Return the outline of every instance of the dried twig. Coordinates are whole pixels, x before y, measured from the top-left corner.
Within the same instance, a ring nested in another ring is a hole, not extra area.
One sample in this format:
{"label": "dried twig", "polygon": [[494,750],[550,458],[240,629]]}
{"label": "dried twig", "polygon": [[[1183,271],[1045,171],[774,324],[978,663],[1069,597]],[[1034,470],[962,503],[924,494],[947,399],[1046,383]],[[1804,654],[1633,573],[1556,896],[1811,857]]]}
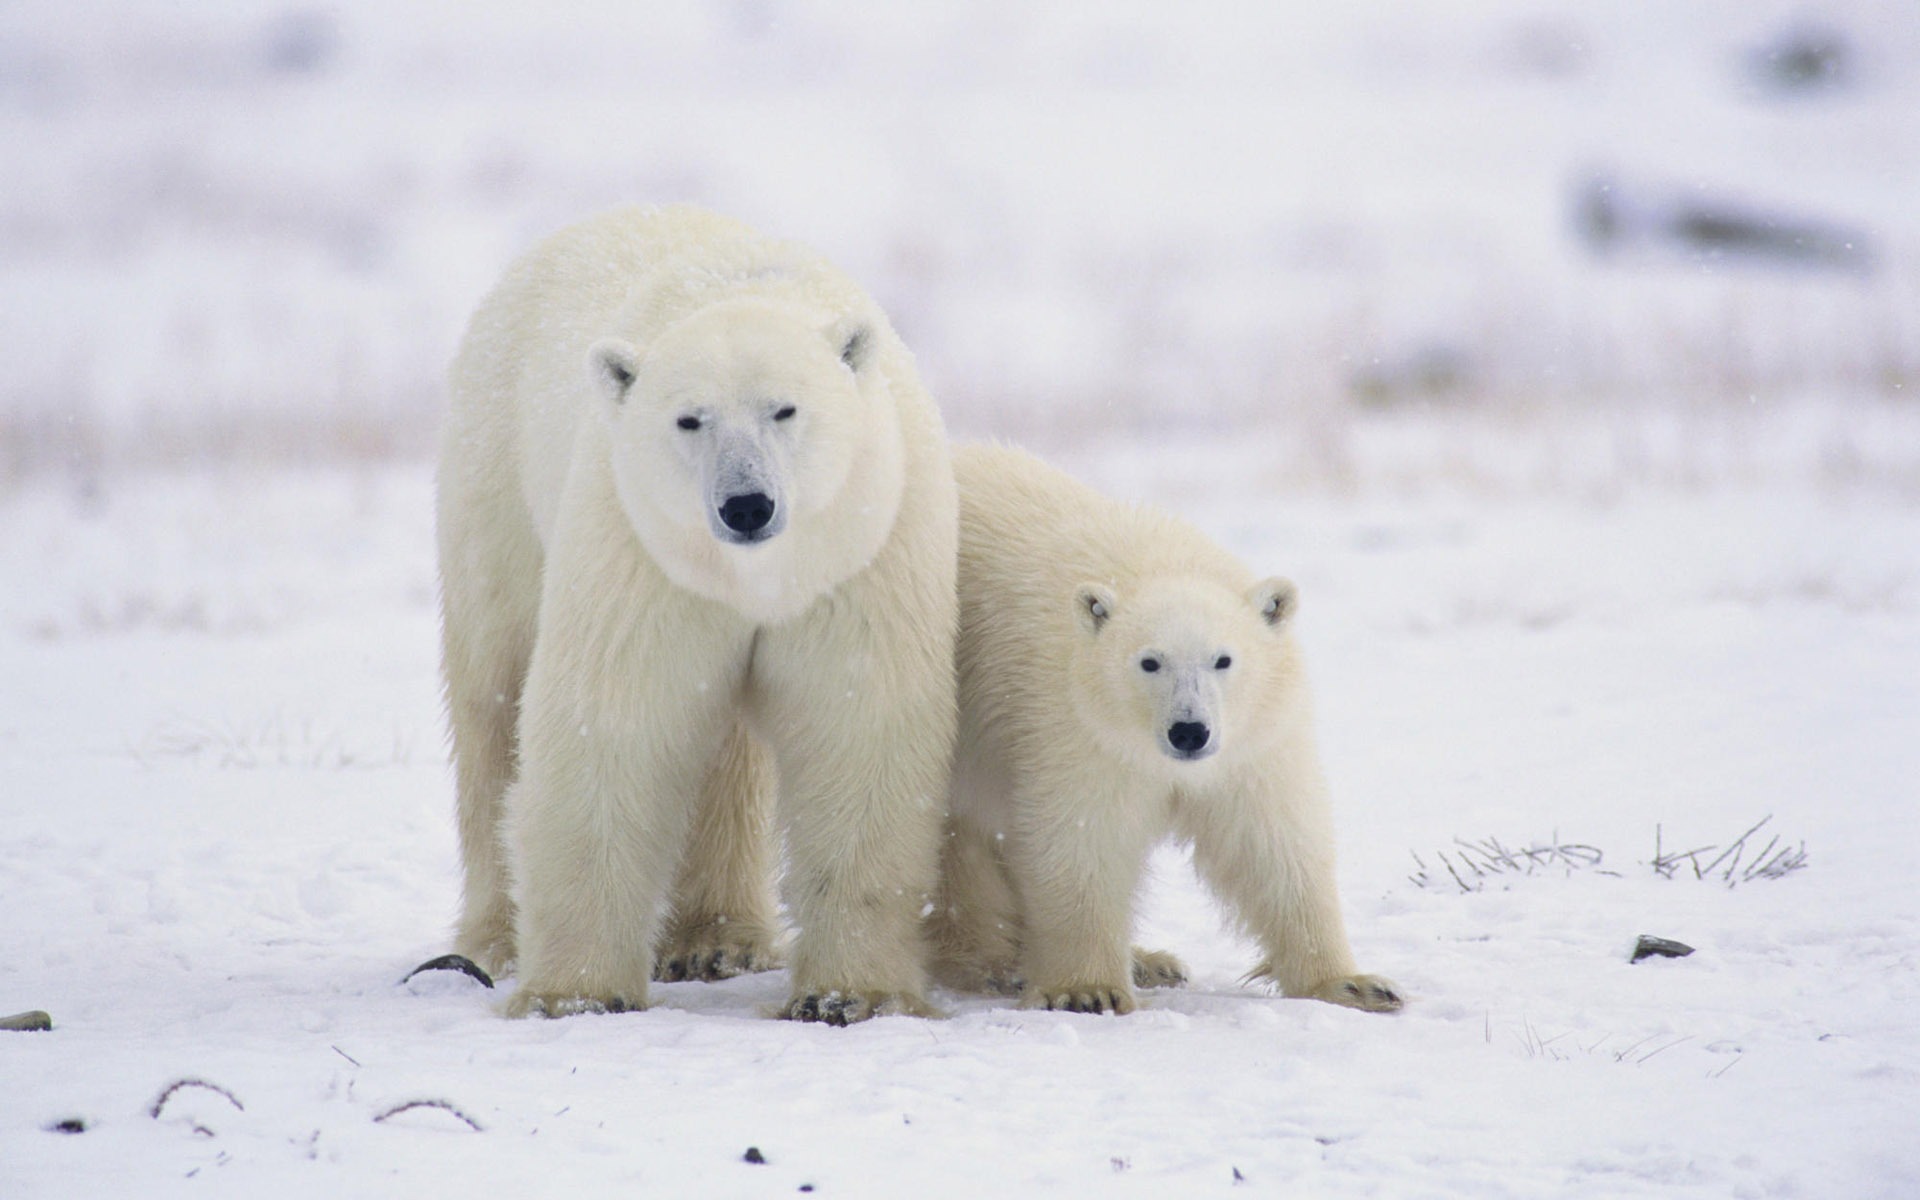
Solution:
{"label": "dried twig", "polygon": [[1658,1047],[1635,1060],[1635,1065],[1641,1065],[1657,1055],[1686,1042],[1693,1040],[1693,1035],[1682,1035],[1669,1042]]}
{"label": "dried twig", "polygon": [[224,1087],[198,1078],[183,1078],[167,1086],[154,1102],[150,1109],[150,1117],[157,1119],[171,1098],[182,1089],[197,1088],[211,1091],[225,1098],[239,1111],[245,1111],[245,1106],[231,1091]]}
{"label": "dried twig", "polygon": [[450,1102],[443,1099],[417,1099],[398,1104],[374,1116],[373,1122],[382,1123],[394,1116],[407,1111],[420,1108],[432,1108],[446,1111],[467,1125],[476,1132],[484,1131],[482,1125]]}

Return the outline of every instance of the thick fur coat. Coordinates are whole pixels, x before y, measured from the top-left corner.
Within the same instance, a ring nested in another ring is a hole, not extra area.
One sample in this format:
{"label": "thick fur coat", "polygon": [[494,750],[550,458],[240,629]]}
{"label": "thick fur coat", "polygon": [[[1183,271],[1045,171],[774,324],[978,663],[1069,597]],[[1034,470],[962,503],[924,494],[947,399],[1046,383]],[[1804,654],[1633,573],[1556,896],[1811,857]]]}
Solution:
{"label": "thick fur coat", "polygon": [[955,490],[943,427],[904,346],[868,296],[813,253],[697,209],[618,210],[555,234],[518,261],[475,313],[453,366],[437,483],[444,670],[453,736],[466,890],[456,946],[491,971],[518,970],[511,1013],[614,1010],[645,1005],[650,977],[715,977],[772,963],[776,929],[770,827],[785,830],[788,904],[797,925],[788,1016],[838,1021],[924,1006],[921,914],[935,883],[940,808],[955,729]]}
{"label": "thick fur coat", "polygon": [[1401,1006],[1389,981],[1356,973],[1335,890],[1333,830],[1315,745],[1308,689],[1293,631],[1295,588],[1284,579],[1260,579],[1196,529],[1163,513],[1113,502],[1022,451],[968,446],[954,455],[961,496],[959,673],[961,721],[935,930],[942,979],[962,988],[1020,988],[1027,1004],[1086,1011],[1132,1011],[1134,982],[1172,982],[1185,974],[1176,958],[1129,949],[1134,899],[1149,850],[1169,834],[1192,844],[1197,870],[1265,954],[1252,974],[1269,978],[1287,993],[1380,1011]]}

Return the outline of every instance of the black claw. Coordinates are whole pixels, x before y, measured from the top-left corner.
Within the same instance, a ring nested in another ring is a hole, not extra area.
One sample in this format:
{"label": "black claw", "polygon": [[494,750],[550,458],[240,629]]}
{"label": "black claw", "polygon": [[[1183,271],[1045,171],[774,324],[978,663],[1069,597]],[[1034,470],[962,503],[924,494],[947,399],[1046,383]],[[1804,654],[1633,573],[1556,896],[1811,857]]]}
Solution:
{"label": "black claw", "polygon": [[493,979],[487,972],[467,957],[457,954],[447,954],[425,961],[406,974],[400,982],[404,984],[423,971],[453,970],[467,975],[491,990],[495,985]]}

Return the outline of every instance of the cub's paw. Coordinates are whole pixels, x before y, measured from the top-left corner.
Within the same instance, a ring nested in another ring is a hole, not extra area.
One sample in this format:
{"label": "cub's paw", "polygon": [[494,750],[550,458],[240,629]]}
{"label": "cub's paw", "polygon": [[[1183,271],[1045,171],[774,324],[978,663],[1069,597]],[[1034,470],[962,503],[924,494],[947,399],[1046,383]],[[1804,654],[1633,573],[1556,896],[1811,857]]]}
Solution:
{"label": "cub's paw", "polygon": [[1136,988],[1184,987],[1188,980],[1188,972],[1183,962],[1170,952],[1147,950],[1135,946],[1132,951],[1132,980]]}
{"label": "cub's paw", "polygon": [[938,1012],[920,997],[903,993],[832,990],[795,996],[776,1014],[783,1019],[846,1026],[877,1016],[887,1015],[936,1016]]}
{"label": "cub's paw", "polygon": [[771,932],[756,923],[715,920],[672,930],[663,941],[655,958],[653,977],[656,981],[673,982],[692,980],[712,982],[777,968],[781,965]]}
{"label": "cub's paw", "polygon": [[583,1014],[612,1014],[642,1011],[646,1006],[644,997],[637,1000],[618,995],[604,996],[584,996],[575,994],[540,992],[522,987],[508,999],[505,1010],[507,1016],[513,1018],[540,1017],[555,1018]]}
{"label": "cub's paw", "polygon": [[1370,975],[1352,975],[1323,982],[1310,992],[1311,997],[1325,1002],[1370,1012],[1396,1012],[1404,1006],[1404,1000],[1398,987],[1389,980],[1382,977]]}
{"label": "cub's paw", "polygon": [[1021,1003],[1025,1007],[1078,1013],[1126,1015],[1135,1011],[1136,1004],[1130,989],[1126,985],[1091,984],[1070,984],[1058,986],[1028,986]]}

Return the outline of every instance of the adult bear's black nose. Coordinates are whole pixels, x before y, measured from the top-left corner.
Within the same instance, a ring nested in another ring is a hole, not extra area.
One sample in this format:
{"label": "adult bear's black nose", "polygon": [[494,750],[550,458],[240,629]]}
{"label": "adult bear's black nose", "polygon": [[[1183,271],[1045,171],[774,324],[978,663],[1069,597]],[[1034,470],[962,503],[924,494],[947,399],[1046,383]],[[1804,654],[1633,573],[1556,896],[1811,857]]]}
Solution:
{"label": "adult bear's black nose", "polygon": [[1191,721],[1174,722],[1168,729],[1167,736],[1170,745],[1176,750],[1185,755],[1195,754],[1206,746],[1210,739],[1210,730],[1204,723]]}
{"label": "adult bear's black nose", "polygon": [[720,506],[718,511],[721,521],[731,530],[744,535],[756,533],[768,525],[774,517],[776,506],[772,498],[763,493],[755,492],[728,497]]}

